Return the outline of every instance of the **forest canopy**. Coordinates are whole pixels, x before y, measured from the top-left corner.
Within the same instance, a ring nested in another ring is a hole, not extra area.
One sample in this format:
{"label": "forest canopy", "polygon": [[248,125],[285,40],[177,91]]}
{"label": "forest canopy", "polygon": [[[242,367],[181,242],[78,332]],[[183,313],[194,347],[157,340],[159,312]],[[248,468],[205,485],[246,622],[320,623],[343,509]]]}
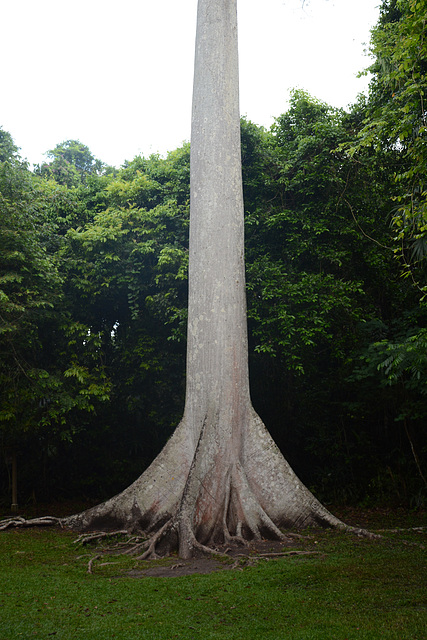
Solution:
{"label": "forest canopy", "polygon": [[[385,0],[370,44],[374,59],[370,92],[346,110],[335,109],[302,91],[293,91],[288,108],[268,130],[242,118],[241,129],[245,216],[248,317],[252,403],[298,475],[326,502],[392,502],[422,506],[426,497],[426,461],[427,374],[426,282],[427,227],[426,81],[425,0]],[[190,144],[162,156],[136,157],[118,169],[104,165],[79,140],[66,140],[48,152],[48,162],[31,170],[14,145],[12,134],[0,129],[0,451],[0,499],[7,504],[10,488],[10,459],[18,456],[20,501],[80,497],[101,499],[127,486],[151,461],[170,436],[181,415],[184,400],[188,246]]]}

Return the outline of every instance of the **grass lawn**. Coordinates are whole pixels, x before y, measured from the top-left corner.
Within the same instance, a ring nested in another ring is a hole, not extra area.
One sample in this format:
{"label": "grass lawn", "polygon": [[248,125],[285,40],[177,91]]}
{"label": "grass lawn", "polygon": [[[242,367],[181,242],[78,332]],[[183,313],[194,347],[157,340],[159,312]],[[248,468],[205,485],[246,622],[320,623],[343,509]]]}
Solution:
{"label": "grass lawn", "polygon": [[[88,561],[97,554],[103,555],[101,548],[78,547],[73,543],[77,534],[56,529],[19,529],[0,532],[0,639],[111,640],[164,639],[295,640],[323,639],[328,640],[365,639],[426,640],[427,634],[426,560],[422,544],[426,542],[426,531],[386,532],[381,540],[367,540],[328,530],[306,532],[310,536],[297,548],[319,552],[312,556],[299,556],[257,561],[256,566],[222,570],[208,574],[177,577],[140,577],[146,565],[126,556],[108,556],[94,562],[92,575],[87,572]],[[425,515],[401,515],[398,524],[403,527],[425,526]],[[396,525],[390,518],[378,513],[370,522],[371,527],[382,528]],[[177,562],[176,558],[156,562]]]}

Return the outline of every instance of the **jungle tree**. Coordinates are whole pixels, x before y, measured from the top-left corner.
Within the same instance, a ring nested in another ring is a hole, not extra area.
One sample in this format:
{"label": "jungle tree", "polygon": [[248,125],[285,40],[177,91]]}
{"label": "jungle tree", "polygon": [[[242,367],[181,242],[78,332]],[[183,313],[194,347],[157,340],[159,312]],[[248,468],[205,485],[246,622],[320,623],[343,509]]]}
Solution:
{"label": "jungle tree", "polygon": [[284,538],[279,527],[321,523],[333,526],[345,526],[321,505],[294,474],[252,407],[249,391],[245,292],[243,214],[238,86],[237,23],[236,0],[199,0],[197,26],[191,145],[190,243],[186,402],[183,418],[166,446],[146,471],[124,492],[89,510],[66,519],[64,523],[76,529],[123,527],[142,530],[151,535],[146,544],[146,555],[178,545],[180,556],[186,558],[217,543],[262,537]]}

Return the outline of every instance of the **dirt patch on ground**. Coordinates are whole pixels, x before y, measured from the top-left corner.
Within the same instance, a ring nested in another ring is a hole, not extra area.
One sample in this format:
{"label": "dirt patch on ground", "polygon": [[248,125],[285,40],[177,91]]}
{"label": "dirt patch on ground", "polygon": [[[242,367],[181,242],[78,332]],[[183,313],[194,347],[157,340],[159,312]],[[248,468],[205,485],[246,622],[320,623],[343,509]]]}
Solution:
{"label": "dirt patch on ground", "polygon": [[231,545],[218,547],[214,556],[205,555],[187,560],[176,557],[170,559],[166,565],[165,558],[159,561],[153,560],[149,562],[149,567],[142,569],[134,569],[125,574],[129,577],[139,578],[146,577],[176,577],[197,574],[208,574],[219,571],[242,569],[246,566],[254,565],[260,560],[267,560],[287,556],[306,554],[311,552],[302,550],[302,545],[293,541],[289,542],[263,540],[250,542],[247,546],[237,545]]}

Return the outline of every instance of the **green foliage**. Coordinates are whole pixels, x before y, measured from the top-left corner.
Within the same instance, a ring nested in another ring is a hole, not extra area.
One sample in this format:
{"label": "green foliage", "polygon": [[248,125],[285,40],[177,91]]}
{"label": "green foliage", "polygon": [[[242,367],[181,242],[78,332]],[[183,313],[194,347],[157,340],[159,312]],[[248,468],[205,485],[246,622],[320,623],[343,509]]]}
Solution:
{"label": "green foliage", "polygon": [[[396,321],[401,318],[399,331],[410,329],[412,320],[405,311],[417,306],[417,298],[409,282],[402,282],[393,251],[389,223],[391,198],[397,190],[393,175],[396,167],[395,153],[365,147],[355,159],[344,149],[353,143],[366,117],[367,104],[361,99],[350,113],[334,110],[297,90],[292,97],[289,111],[278,118],[270,134],[261,133],[268,141],[268,152],[260,145],[251,158],[264,191],[253,210],[246,205],[248,306],[254,403],[293,466],[324,499],[356,500],[370,490],[368,481],[382,468],[392,468],[398,479],[388,493],[404,499],[398,483],[405,482],[408,494],[419,491],[419,480],[412,488],[402,477],[415,473],[409,441],[396,420],[409,399],[401,394],[390,402],[390,391],[381,388],[383,373],[375,367],[369,377],[355,379],[355,371],[359,371],[360,355],[381,339],[392,341],[398,337]],[[417,414],[412,412],[410,430],[417,431]],[[423,448],[422,435],[416,444],[419,454]],[[385,495],[378,484],[377,492]]]}
{"label": "green foliage", "polygon": [[[6,148],[10,154],[0,165],[0,443],[3,449],[19,450],[27,442],[52,443],[56,440],[71,440],[73,433],[83,427],[82,413],[94,411],[95,403],[108,400],[110,386],[100,362],[89,370],[80,353],[80,360],[73,339],[76,329],[65,309],[64,287],[65,282],[58,263],[58,253],[64,228],[75,215],[80,206],[67,190],[50,181],[42,181],[29,172],[26,164],[20,161],[13,146],[9,142]],[[85,357],[87,362],[91,340],[85,335]]]}
{"label": "green foliage", "polygon": [[47,156],[52,161],[36,167],[36,173],[44,177],[53,178],[58,184],[65,185],[70,188],[78,186],[87,181],[88,176],[98,174],[105,170],[105,165],[99,160],[95,159],[88,147],[77,140],[68,140],[59,144],[53,149],[47,152]]}
{"label": "green foliage", "polygon": [[384,371],[387,380],[389,384],[393,384],[406,375],[409,374],[411,382],[423,382],[420,386],[419,392],[423,394],[427,393],[427,389],[424,384],[424,382],[427,372],[427,331],[425,328],[406,338],[403,342],[395,343],[391,343],[384,341],[375,345],[387,357],[378,364],[378,368]]}
{"label": "green foliage", "polygon": [[9,162],[16,159],[18,154],[18,149],[14,143],[12,136],[1,127],[0,128],[0,163]]}
{"label": "green foliage", "polygon": [[[248,316],[253,403],[294,468],[324,500],[383,500],[421,504],[425,498],[422,470],[426,453],[425,428],[425,309],[410,278],[401,278],[401,266],[395,258],[397,243],[402,247],[413,279],[424,288],[424,77],[423,2],[384,1],[372,45],[375,58],[370,96],[359,100],[348,112],[332,108],[301,91],[293,91],[289,107],[268,131],[243,118],[241,130],[245,209]],[[20,447],[24,492],[48,493],[47,484],[33,479],[53,477],[57,494],[107,497],[133,480],[158,452],[182,416],[186,327],[190,148],[188,143],[166,156],[137,157],[116,171],[101,164],[79,141],[66,141],[51,151],[50,163],[32,173],[20,159],[11,137],[0,129],[1,255],[0,289],[2,378],[0,415],[3,443]],[[33,448],[41,451],[40,460],[33,461]]]}
{"label": "green foliage", "polygon": [[424,259],[427,253],[426,231],[427,227],[427,187],[425,179],[427,168],[426,135],[427,50],[426,29],[427,4],[425,0],[396,0],[383,4],[380,21],[372,33],[371,52],[376,60],[369,70],[373,73],[368,114],[361,132],[358,147],[370,145],[393,151],[398,163],[395,173],[397,188],[392,224],[395,232],[396,253],[402,261],[405,275],[410,276],[424,294],[426,288]]}
{"label": "green foliage", "polygon": [[[388,276],[387,298],[391,305],[386,316],[363,318],[370,341],[360,344],[359,362],[356,357],[348,379],[358,400],[350,404],[352,414],[363,420],[371,420],[375,414],[374,403],[378,404],[378,424],[383,420],[383,429],[388,445],[388,455],[383,457],[382,469],[373,485],[378,492],[381,486],[400,494],[407,489],[404,478],[416,471],[423,486],[425,482],[422,470],[425,447],[424,417],[427,408],[425,401],[425,305],[417,305],[417,291],[425,295],[426,217],[426,183],[427,158],[425,141],[426,125],[425,95],[426,91],[427,50],[425,38],[427,9],[426,0],[387,0],[382,3],[379,22],[372,32],[371,50],[374,60],[370,70],[373,75],[368,100],[360,101],[358,123],[353,140],[344,141],[339,148],[357,163],[366,166],[373,161],[376,167],[384,167],[394,184],[387,179],[384,191],[384,173],[376,183],[382,190],[382,208],[387,211],[391,223],[389,237],[380,238],[370,230],[366,235],[392,248],[403,269],[401,273],[406,279],[399,284]],[[416,503],[420,494],[412,489]],[[407,289],[415,284],[414,295]],[[408,464],[414,470],[408,473]]]}
{"label": "green foliage", "polygon": [[[111,401],[107,412],[98,410],[98,419],[92,428],[99,441],[105,442],[104,459],[108,460],[122,450],[123,460],[113,460],[122,473],[114,490],[123,485],[123,477],[134,478],[159,450],[179,419],[182,411],[186,313],[186,291],[188,211],[188,147],[177,151],[164,161],[155,155],[148,160],[138,158],[98,186],[103,190],[90,196],[91,211],[86,214],[87,222],[69,229],[60,257],[67,285],[67,299],[72,317],[88,329],[89,334],[99,337],[103,365],[112,384]],[[76,445],[76,451],[80,452],[86,437],[83,433]],[[98,479],[98,486],[106,485],[106,479]],[[134,455],[134,463],[124,462]],[[114,452],[107,444],[114,441]]]}
{"label": "green foliage", "polygon": [[359,208],[359,189],[362,183],[365,189],[364,222],[375,228],[374,235],[379,236],[378,220],[368,218],[377,203],[374,189],[368,185],[372,179],[372,171],[358,167],[336,149],[341,142],[349,137],[347,114],[331,109],[302,92],[295,92],[292,97],[290,109],[276,120],[270,140],[270,173],[274,166],[274,179],[267,178],[271,184],[267,207],[248,218],[248,258],[249,318],[256,321],[253,334],[259,339],[256,350],[280,355],[289,368],[304,372],[311,357],[325,348],[339,357],[354,339],[355,328],[372,303],[366,296],[373,269],[389,263],[387,252],[381,254],[362,238],[354,220],[353,211]]}
{"label": "green foliage", "polygon": [[[38,234],[37,218],[33,213],[34,202],[32,200],[34,193],[30,176],[25,164],[20,163],[19,159],[12,157],[0,163],[0,206],[2,213],[0,220],[0,331],[2,407],[1,416],[4,421],[16,416],[20,386],[19,381],[27,377],[32,367],[28,363],[28,354],[33,353],[38,347],[40,325],[48,318],[58,298],[56,291],[61,282],[56,266],[43,245]],[[9,399],[5,403],[5,396]]]}

